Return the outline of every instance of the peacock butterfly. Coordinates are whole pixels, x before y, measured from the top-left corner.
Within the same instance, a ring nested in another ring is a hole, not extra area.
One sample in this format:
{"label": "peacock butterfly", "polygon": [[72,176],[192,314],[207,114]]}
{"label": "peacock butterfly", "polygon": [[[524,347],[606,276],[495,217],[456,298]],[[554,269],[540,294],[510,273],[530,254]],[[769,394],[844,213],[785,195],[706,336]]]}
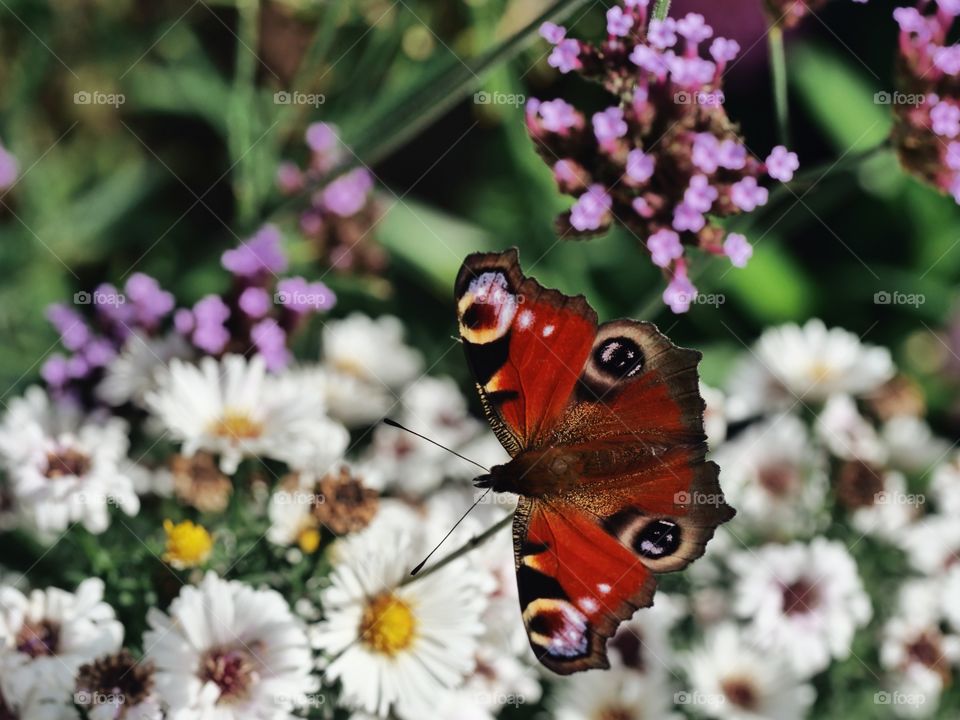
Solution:
{"label": "peacock butterfly", "polygon": [[522,617],[533,651],[546,667],[561,674],[608,666],[605,642],[636,609],[652,605],[656,574],[680,570],[702,554],[716,527],[734,516],[719,490],[717,464],[705,460],[704,405],[698,382],[699,352],[675,347],[652,323],[621,319],[598,325],[596,313],[582,296],[570,297],[522,275],[515,248],[502,253],[475,253],[465,259],[455,284],[459,329],[467,359],[492,428],[513,459],[474,481],[477,486],[520,495],[513,523],[514,555]]}

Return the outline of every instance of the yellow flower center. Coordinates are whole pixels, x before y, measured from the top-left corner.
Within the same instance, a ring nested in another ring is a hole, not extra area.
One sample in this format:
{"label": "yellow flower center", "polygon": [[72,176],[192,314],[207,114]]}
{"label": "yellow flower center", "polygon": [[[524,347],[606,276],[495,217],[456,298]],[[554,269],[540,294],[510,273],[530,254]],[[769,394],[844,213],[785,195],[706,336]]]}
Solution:
{"label": "yellow flower center", "polygon": [[194,567],[201,565],[208,559],[212,551],[213,539],[207,530],[202,525],[196,525],[190,520],[175,524],[167,518],[164,522],[164,529],[166,533],[166,551],[163,556],[165,562],[179,569]]}
{"label": "yellow flower center", "polygon": [[299,546],[302,552],[306,554],[313,554],[318,548],[320,544],[321,535],[318,529],[311,527],[307,527],[300,531],[297,540]]}
{"label": "yellow flower center", "polygon": [[391,593],[383,593],[369,600],[364,610],[359,629],[361,640],[374,650],[391,657],[411,646],[415,638],[417,620],[409,604]]}
{"label": "yellow flower center", "polygon": [[224,409],[222,416],[211,424],[210,432],[217,436],[235,440],[252,439],[259,437],[263,431],[263,425],[251,417],[247,410]]}
{"label": "yellow flower center", "polygon": [[836,371],[834,367],[824,362],[815,362],[812,366],[810,372],[812,381],[816,384],[820,384],[832,380],[836,374]]}

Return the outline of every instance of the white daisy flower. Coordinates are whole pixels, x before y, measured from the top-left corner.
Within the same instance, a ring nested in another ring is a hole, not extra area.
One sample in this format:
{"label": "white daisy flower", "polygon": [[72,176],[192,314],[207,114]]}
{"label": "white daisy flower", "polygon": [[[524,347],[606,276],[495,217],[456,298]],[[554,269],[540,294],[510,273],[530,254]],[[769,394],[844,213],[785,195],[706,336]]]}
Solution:
{"label": "white daisy flower", "polygon": [[730,504],[737,508],[736,526],[750,528],[768,536],[788,537],[812,531],[817,526],[828,485],[823,454],[811,441],[805,424],[796,416],[787,414],[777,416],[749,427],[735,439],[720,446],[712,456],[722,469],[723,487]]}
{"label": "white daisy flower", "polygon": [[441,716],[456,720],[460,720],[462,709],[466,707],[475,707],[474,714],[478,717],[494,718],[503,708],[536,704],[541,699],[542,691],[535,667],[511,655],[502,648],[481,644],[478,648],[475,660],[475,668],[461,688],[453,692],[447,712]]}
{"label": "white daisy flower", "polygon": [[160,374],[158,389],[147,396],[148,406],[174,438],[183,444],[182,452],[189,457],[199,450],[219,453],[221,470],[229,475],[235,472],[241,460],[248,457],[267,457],[283,461],[296,469],[322,473],[340,459],[350,439],[345,427],[325,416],[325,401],[321,392],[301,385],[295,373],[287,375],[267,375],[264,360],[259,355],[249,359],[236,355],[228,355],[218,361],[206,356],[198,366],[174,359],[166,372]]}
{"label": "white daisy flower", "polygon": [[0,587],[0,676],[3,680],[4,694],[14,698],[51,697],[62,699],[73,695],[74,679],[79,667],[95,658],[118,650],[123,640],[123,627],[115,618],[113,609],[102,600],[104,585],[100,579],[93,578],[82,581],[74,594],[54,587],[25,594],[10,586]]}
{"label": "white daisy flower", "polygon": [[902,471],[914,474],[926,473],[934,464],[943,460],[949,448],[949,444],[944,440],[935,436],[927,422],[920,418],[910,415],[899,415],[888,419],[882,426],[880,432],[882,440],[887,448],[889,464]]}
{"label": "white daisy flower", "polygon": [[820,403],[835,394],[861,395],[874,389],[892,377],[895,370],[889,351],[884,348],[863,344],[857,335],[839,328],[827,329],[822,321],[813,318],[802,327],[790,324],[766,330],[755,345],[751,357],[734,375],[729,394],[745,399],[741,411],[745,413],[791,405],[798,400]]}
{"label": "white daisy flower", "polygon": [[144,406],[146,395],[156,388],[158,373],[162,372],[173,358],[189,358],[191,354],[190,346],[182,336],[176,333],[172,333],[165,337],[157,338],[148,337],[134,332],[125,342],[122,351],[106,366],[104,376],[95,391],[98,398],[109,405],[118,406],[130,402],[140,407]]}
{"label": "white daisy flower", "polygon": [[930,487],[931,491],[940,511],[945,514],[956,516],[960,516],[960,454],[955,453],[948,461],[938,466],[933,472]]}
{"label": "white daisy flower", "polygon": [[861,486],[861,491],[865,490],[872,495],[851,508],[850,518],[852,526],[862,534],[881,538],[898,544],[902,539],[904,529],[914,521],[922,512],[923,496],[907,493],[906,480],[900,472],[891,470],[876,470],[865,464],[853,462],[840,469],[841,479],[846,471],[869,477],[866,481],[853,481]]}
{"label": "white daisy flower", "polygon": [[943,588],[940,579],[910,580],[901,587],[898,612],[884,625],[880,649],[880,664],[892,675],[890,689],[897,697],[916,701],[891,703],[896,714],[902,717],[927,717],[935,712],[942,691],[951,678],[950,665],[960,660],[960,636],[942,633],[940,625]]}
{"label": "white daisy flower", "polygon": [[357,427],[379,421],[396,403],[398,390],[416,378],[422,371],[423,359],[420,353],[403,343],[404,330],[400,321],[391,315],[374,319],[359,313],[354,313],[342,320],[327,322],[323,332],[323,362],[331,377],[329,402],[331,415],[350,427]]}
{"label": "white daisy flower", "polygon": [[733,623],[724,623],[708,633],[705,643],[690,654],[685,662],[691,686],[689,690],[681,694],[683,700],[701,714],[726,720],[800,720],[805,717],[816,696],[814,688],[799,679],[784,658],[757,647],[749,641]]}
{"label": "white daisy flower", "polygon": [[810,544],[766,545],[754,551],[745,551],[731,558],[731,565],[738,577],[735,593],[734,611],[741,617],[750,618],[755,637],[763,647],[780,652],[791,659],[795,671],[803,677],[808,677],[826,668],[832,659],[844,659],[849,655],[854,633],[871,619],[872,609],[869,596],[865,593],[854,561],[845,547],[839,542],[816,538]]}
{"label": "white daisy flower", "polygon": [[941,574],[960,560],[960,526],[955,517],[942,514],[930,514],[902,530],[898,543],[907,555],[911,565],[922,573],[929,575],[937,575]]}
{"label": "white daisy flower", "polygon": [[85,708],[89,720],[163,720],[164,715],[161,703],[154,690],[154,667],[148,662],[142,663],[129,651],[125,649],[117,653],[104,656],[80,667],[72,700],[75,704]]}
{"label": "white daisy flower", "polygon": [[[379,425],[374,431],[373,440],[362,461],[362,472],[370,485],[378,489],[389,487],[407,495],[420,496],[434,489],[448,478],[470,478],[477,475],[477,467],[433,444],[394,427]],[[407,387],[402,396],[403,411],[397,419],[410,429],[482,463],[486,460],[502,461],[504,455],[486,425],[469,414],[466,401],[453,379],[426,376]],[[483,445],[485,458],[473,458],[467,454],[469,446],[476,451],[480,438],[486,438]]]}
{"label": "white daisy flower", "polygon": [[127,515],[135,515],[140,509],[131,478],[124,471],[129,443],[127,423],[118,418],[84,418],[77,410],[54,404],[42,388],[34,386],[27,389],[25,395],[12,401],[0,425],[0,460],[6,468],[18,511],[41,536],[49,539],[64,531],[73,523],[82,523],[90,533],[102,533],[109,525],[108,504],[117,504]]}
{"label": "white daisy flower", "polygon": [[888,459],[888,451],[873,425],[861,415],[852,396],[840,394],[830,397],[817,418],[815,425],[816,433],[833,455],[839,458],[851,460],[860,460],[878,465],[884,465]]}
{"label": "white daisy flower", "polygon": [[237,581],[223,580],[210,571],[199,586],[185,586],[170,606],[168,615],[152,607],[148,614],[149,629],[144,636],[147,657],[155,666],[155,693],[172,711],[173,717],[191,720],[246,720],[250,718],[285,720],[293,717],[294,710],[307,704],[317,684],[311,673],[313,662],[305,629],[278,592],[268,589],[256,589]]}
{"label": "white daisy flower", "polygon": [[557,691],[551,699],[552,716],[556,720],[596,720],[600,718],[614,718],[618,720],[645,720],[652,718],[667,720],[680,720],[682,716],[673,711],[674,702],[684,702],[681,692],[674,694],[671,685],[654,676],[650,676],[624,667],[614,667],[607,670],[591,670],[575,674],[558,683]]}
{"label": "white daisy flower", "polygon": [[405,584],[411,568],[423,558],[433,537],[425,537],[423,526],[412,514],[390,513],[383,507],[371,527],[337,543],[331,585],[320,596],[326,619],[313,628],[314,645],[326,653],[328,661],[323,676],[330,682],[340,681],[342,705],[384,717],[390,712],[403,720],[431,717],[434,704],[444,692],[460,685],[474,668],[479,638],[485,630],[480,620],[486,604],[484,588],[490,586],[490,579],[462,559],[424,577]]}

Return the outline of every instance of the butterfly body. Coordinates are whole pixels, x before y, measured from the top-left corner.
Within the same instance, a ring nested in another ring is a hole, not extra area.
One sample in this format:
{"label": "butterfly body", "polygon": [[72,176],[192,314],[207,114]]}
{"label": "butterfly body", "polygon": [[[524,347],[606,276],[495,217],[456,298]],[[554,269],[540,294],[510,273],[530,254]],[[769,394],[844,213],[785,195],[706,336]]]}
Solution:
{"label": "butterfly body", "polygon": [[717,526],[734,515],[719,490],[717,465],[707,461],[697,366],[700,353],[676,347],[651,324],[624,319],[600,324],[586,300],[545,288],[521,273],[515,249],[499,254],[475,254],[466,258],[455,287],[460,332],[468,361],[493,430],[513,458],[476,481],[477,486],[520,495],[514,522],[514,551],[522,617],[534,652],[545,666],[561,674],[607,666],[606,643],[621,622],[652,601],[656,573],[679,570],[700,555]]}

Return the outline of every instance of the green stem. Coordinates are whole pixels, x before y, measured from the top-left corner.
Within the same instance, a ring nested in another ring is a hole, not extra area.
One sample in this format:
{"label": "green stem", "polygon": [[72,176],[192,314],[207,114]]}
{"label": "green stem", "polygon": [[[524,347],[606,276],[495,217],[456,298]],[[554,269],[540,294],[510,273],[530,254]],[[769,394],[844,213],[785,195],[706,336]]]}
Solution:
{"label": "green stem", "polygon": [[481,545],[490,539],[500,530],[505,527],[512,521],[513,513],[511,513],[480,534],[475,536],[463,545],[439,561],[423,570],[416,575],[409,575],[400,585],[405,585],[424,578],[453,562]]}
{"label": "green stem", "polygon": [[783,33],[782,27],[776,22],[770,26],[767,34],[771,65],[771,73],[779,137],[781,143],[788,146],[790,134],[788,108],[788,84]]}
{"label": "green stem", "polygon": [[652,19],[663,20],[668,16],[671,0],[657,0],[653,12]]}

